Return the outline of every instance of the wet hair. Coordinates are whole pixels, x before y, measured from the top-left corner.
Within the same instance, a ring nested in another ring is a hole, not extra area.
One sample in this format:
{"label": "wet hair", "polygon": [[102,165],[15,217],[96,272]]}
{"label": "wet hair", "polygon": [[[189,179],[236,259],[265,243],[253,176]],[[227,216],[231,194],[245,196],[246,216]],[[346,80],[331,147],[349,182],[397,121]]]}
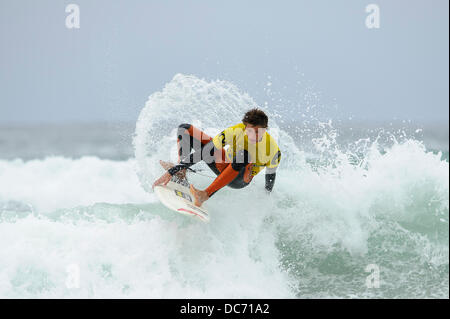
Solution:
{"label": "wet hair", "polygon": [[268,124],[268,117],[262,110],[255,108],[246,112],[242,120],[243,124],[250,124],[254,126],[262,127],[263,128],[267,128]]}

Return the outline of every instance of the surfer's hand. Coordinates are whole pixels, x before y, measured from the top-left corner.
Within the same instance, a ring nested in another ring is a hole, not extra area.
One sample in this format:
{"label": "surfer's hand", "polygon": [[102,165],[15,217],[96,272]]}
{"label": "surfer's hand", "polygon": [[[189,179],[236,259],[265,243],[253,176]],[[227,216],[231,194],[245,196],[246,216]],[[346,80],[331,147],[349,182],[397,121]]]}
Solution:
{"label": "surfer's hand", "polygon": [[153,183],[152,188],[159,185],[163,185],[165,186],[171,180],[172,176],[167,172],[166,172],[158,179]]}

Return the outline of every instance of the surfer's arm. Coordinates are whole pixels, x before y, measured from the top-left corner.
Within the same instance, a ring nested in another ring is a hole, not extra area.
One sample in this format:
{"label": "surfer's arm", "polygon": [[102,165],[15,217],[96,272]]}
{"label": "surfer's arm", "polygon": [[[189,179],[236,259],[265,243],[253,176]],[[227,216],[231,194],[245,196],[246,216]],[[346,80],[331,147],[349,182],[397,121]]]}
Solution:
{"label": "surfer's arm", "polygon": [[276,171],[280,162],[281,158],[281,151],[278,149],[277,153],[276,153],[268,164],[267,163],[265,178],[265,189],[269,192],[271,192],[275,183],[276,175]]}
{"label": "surfer's arm", "polygon": [[269,192],[271,192],[275,183],[276,175],[275,169],[273,172],[269,169],[266,170],[268,170],[265,175],[265,189]]}

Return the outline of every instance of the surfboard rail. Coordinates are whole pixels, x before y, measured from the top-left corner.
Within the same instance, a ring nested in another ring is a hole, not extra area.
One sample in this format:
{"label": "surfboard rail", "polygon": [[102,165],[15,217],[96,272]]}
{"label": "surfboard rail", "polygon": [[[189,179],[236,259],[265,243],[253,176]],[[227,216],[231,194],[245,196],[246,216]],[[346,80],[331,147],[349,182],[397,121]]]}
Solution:
{"label": "surfboard rail", "polygon": [[163,186],[161,185],[155,186],[154,191],[161,203],[170,209],[178,213],[189,216],[197,218],[204,222],[209,222],[210,219],[208,211],[203,207],[198,207],[194,205],[193,197],[190,193],[190,188],[171,181],[167,185]]}

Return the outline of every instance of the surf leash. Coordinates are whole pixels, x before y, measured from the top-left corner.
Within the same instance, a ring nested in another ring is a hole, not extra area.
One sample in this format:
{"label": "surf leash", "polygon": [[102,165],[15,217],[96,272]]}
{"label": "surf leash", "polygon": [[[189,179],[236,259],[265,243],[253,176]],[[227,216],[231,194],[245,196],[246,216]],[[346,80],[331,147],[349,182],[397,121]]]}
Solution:
{"label": "surf leash", "polygon": [[194,169],[188,167],[187,170],[188,170],[193,173],[198,174],[198,175],[207,177],[215,179],[216,177],[210,175],[199,173],[200,172],[206,171],[203,169],[198,169],[194,170]]}

